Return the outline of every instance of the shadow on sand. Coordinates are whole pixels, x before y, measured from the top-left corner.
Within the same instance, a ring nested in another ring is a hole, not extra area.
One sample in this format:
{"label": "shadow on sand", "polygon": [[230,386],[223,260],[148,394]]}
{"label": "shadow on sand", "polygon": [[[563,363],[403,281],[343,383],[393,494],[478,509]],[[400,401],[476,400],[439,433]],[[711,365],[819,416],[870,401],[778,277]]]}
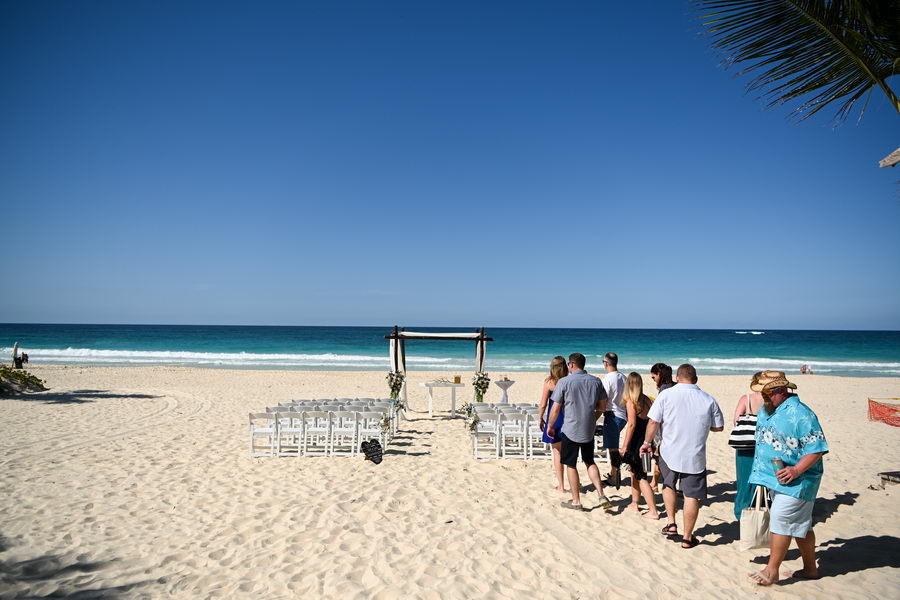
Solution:
{"label": "shadow on sand", "polygon": [[[137,588],[149,585],[151,581],[140,581],[119,586],[103,587],[90,574],[97,573],[117,561],[86,561],[81,559],[83,555],[75,556],[68,554],[48,554],[43,556],[16,561],[0,560],[0,587],[3,591],[3,597],[12,599],[55,598],[65,598],[79,600],[97,599],[104,600],[116,599]],[[7,551],[10,547],[9,540],[0,534],[0,551]]]}
{"label": "shadow on sand", "polygon": [[[820,543],[815,550],[821,578],[833,577],[876,568],[900,568],[900,538],[892,536],[875,536],[867,535],[849,539],[838,538]],[[788,551],[785,561],[800,560],[799,551],[795,546]],[[765,564],[768,559],[768,555],[753,558],[754,563]]]}
{"label": "shadow on sand", "polygon": [[23,395],[11,396],[2,399],[9,399],[33,402],[42,402],[46,404],[77,404],[93,402],[104,399],[121,398],[144,399],[151,399],[160,397],[161,396],[146,394],[119,394],[104,390],[72,390],[74,391],[57,393],[51,392],[40,392]]}

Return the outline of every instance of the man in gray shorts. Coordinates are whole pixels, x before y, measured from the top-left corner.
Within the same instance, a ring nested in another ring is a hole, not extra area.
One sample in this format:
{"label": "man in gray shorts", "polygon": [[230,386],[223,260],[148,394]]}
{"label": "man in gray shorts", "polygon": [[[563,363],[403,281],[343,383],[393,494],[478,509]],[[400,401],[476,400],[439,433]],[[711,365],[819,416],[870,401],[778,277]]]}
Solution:
{"label": "man in gray shorts", "polygon": [[723,414],[715,399],[698,388],[696,371],[691,364],[683,364],[677,369],[676,385],[661,392],[649,411],[649,420],[640,454],[651,452],[651,444],[657,429],[661,426],[662,438],[659,463],[664,485],[663,493],[667,516],[667,523],[661,534],[671,537],[677,537],[677,526],[675,520],[677,505],[676,483],[680,482],[684,498],[684,534],[682,538],[682,548],[692,548],[699,543],[692,533],[699,513],[699,505],[707,497],[706,470],[706,442],[710,431],[718,432],[724,430]]}
{"label": "man in gray shorts", "polygon": [[574,353],[569,356],[569,375],[560,379],[552,395],[552,408],[548,420],[547,436],[553,437],[556,433],[552,425],[558,416],[560,409],[564,406],[563,424],[561,430],[562,445],[561,450],[561,461],[566,467],[572,497],[571,501],[562,502],[563,507],[581,511],[584,510],[580,500],[580,483],[577,467],[579,453],[587,468],[588,474],[598,493],[600,504],[607,513],[613,506],[603,492],[599,471],[594,461],[594,433],[597,420],[606,411],[607,395],[600,379],[587,373],[584,369],[586,360],[583,354]]}

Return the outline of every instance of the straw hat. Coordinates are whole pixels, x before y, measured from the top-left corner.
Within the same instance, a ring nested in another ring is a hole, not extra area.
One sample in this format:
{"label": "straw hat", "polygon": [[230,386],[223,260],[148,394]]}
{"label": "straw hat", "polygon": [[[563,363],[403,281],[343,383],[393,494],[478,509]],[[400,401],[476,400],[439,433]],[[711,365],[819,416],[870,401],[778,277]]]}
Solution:
{"label": "straw hat", "polygon": [[755,392],[761,392],[781,387],[785,387],[791,389],[796,389],[797,385],[789,381],[786,377],[785,373],[781,371],[771,370],[766,370],[754,376],[751,382],[750,389]]}

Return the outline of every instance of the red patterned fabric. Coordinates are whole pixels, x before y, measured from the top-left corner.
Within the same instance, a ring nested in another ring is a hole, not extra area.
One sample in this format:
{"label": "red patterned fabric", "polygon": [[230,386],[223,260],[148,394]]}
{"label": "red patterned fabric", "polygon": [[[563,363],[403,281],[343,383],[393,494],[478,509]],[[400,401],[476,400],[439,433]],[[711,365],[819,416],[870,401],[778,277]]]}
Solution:
{"label": "red patterned fabric", "polygon": [[[900,404],[879,402],[869,398],[868,403],[868,417],[870,421],[880,421],[896,427],[900,427]],[[897,398],[892,398],[892,400],[900,400]]]}

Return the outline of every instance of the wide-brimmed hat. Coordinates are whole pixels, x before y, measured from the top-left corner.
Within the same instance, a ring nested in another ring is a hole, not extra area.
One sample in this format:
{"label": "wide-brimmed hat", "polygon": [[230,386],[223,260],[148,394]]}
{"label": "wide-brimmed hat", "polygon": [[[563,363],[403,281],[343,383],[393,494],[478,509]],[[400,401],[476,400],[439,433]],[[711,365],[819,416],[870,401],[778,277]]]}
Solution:
{"label": "wide-brimmed hat", "polygon": [[797,385],[789,381],[786,377],[785,373],[781,371],[771,370],[767,370],[754,375],[750,388],[753,392],[762,392],[781,387],[785,387],[791,389],[796,389]]}

